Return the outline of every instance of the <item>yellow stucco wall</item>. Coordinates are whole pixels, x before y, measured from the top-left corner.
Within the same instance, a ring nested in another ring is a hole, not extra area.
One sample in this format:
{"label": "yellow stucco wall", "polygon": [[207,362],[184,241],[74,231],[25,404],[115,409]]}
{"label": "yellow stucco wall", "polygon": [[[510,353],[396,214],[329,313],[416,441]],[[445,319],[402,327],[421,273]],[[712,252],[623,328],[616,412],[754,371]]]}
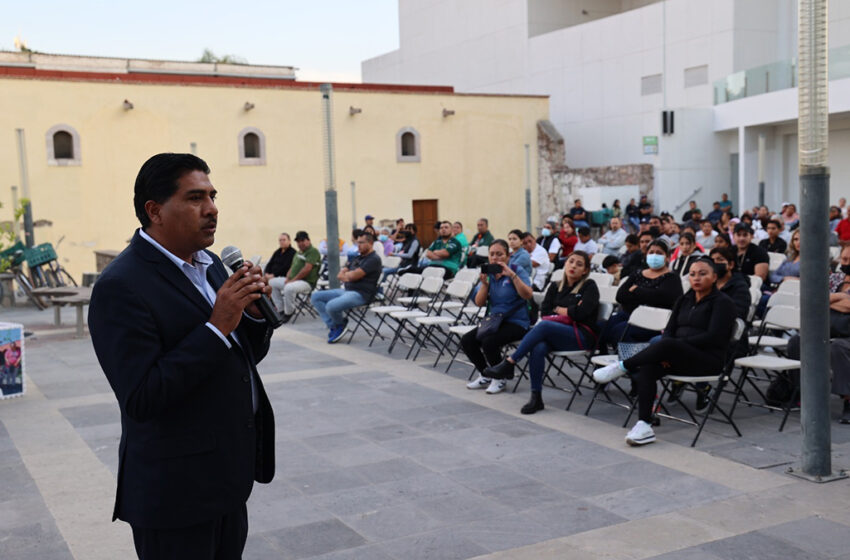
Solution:
{"label": "yellow stucco wall", "polygon": [[[218,190],[219,224],[214,252],[229,244],[239,245],[247,256],[259,254],[268,259],[280,231],[308,230],[315,243],[325,236],[321,95],[318,90],[163,85],[12,79],[0,79],[0,185],[1,219],[10,219],[11,186],[20,184],[15,129],[25,129],[31,195],[35,219],[49,219],[54,225],[35,229],[36,243],[63,240],[57,249],[64,264],[78,279],[82,272],[95,270],[93,250],[123,248],[138,224],[132,209],[133,182],[140,165],[151,155],[162,151],[188,152],[192,141],[212,169],[211,180]],[[496,235],[525,224],[525,143],[531,146],[532,217],[537,215],[536,122],[549,117],[547,98],[349,91],[336,90],[333,96],[337,183],[342,237],[351,227],[350,181],[355,181],[358,222],[368,212],[380,218],[412,218],[412,199],[438,198],[440,218],[462,221],[468,234],[474,231],[476,218],[487,216]],[[81,166],[48,166],[45,133],[59,123],[72,126],[81,135]],[[237,134],[249,125],[261,129],[266,137],[266,166],[239,166]],[[421,163],[397,163],[395,143],[398,130],[408,125],[421,133]],[[349,105],[363,109],[361,114],[349,116]],[[124,98],[135,104],[130,112],[122,108]],[[443,118],[442,108],[455,110],[454,116]],[[245,112],[244,102],[255,103],[255,109]]]}

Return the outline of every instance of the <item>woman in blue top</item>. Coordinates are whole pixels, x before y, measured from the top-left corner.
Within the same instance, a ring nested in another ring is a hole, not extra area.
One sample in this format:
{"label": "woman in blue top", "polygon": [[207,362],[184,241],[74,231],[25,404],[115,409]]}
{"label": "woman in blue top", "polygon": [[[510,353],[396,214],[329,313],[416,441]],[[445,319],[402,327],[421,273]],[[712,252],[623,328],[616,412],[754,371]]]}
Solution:
{"label": "woman in blue top", "polygon": [[497,238],[489,247],[489,264],[500,268],[500,272],[493,274],[482,274],[479,288],[475,296],[475,305],[482,306],[489,305],[490,314],[502,313],[506,315],[495,333],[478,339],[478,327],[461,337],[461,345],[464,352],[479,372],[479,377],[466,386],[470,389],[486,389],[490,395],[504,391],[506,380],[492,380],[481,375],[489,365],[496,365],[502,360],[501,348],[508,343],[521,340],[529,328],[528,307],[526,301],[532,299],[531,277],[522,266],[513,271],[508,264],[508,245],[506,241]]}
{"label": "woman in blue top", "polygon": [[520,268],[524,268],[529,278],[532,276],[532,264],[530,254],[522,246],[522,239],[525,233],[518,229],[510,230],[507,240],[510,250],[510,257],[508,261],[508,265],[512,271],[516,271]]}

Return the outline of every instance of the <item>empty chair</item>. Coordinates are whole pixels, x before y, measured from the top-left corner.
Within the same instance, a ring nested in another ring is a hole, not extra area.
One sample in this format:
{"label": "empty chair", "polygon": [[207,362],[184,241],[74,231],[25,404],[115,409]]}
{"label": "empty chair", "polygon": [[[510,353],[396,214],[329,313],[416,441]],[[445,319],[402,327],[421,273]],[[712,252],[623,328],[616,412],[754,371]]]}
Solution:
{"label": "empty chair", "polygon": [[610,274],[601,272],[592,272],[589,276],[590,279],[594,280],[598,287],[605,286],[612,286],[614,281],[614,276]]}

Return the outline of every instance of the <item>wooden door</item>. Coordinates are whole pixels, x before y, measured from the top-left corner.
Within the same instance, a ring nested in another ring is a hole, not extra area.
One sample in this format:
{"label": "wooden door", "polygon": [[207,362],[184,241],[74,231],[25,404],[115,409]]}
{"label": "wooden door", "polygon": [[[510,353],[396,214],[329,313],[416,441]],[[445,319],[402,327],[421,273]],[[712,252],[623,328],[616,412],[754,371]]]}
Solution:
{"label": "wooden door", "polygon": [[418,238],[422,247],[427,248],[437,237],[437,233],[434,228],[434,226],[438,218],[438,199],[427,199],[425,200],[413,200],[413,221],[417,228],[418,232]]}

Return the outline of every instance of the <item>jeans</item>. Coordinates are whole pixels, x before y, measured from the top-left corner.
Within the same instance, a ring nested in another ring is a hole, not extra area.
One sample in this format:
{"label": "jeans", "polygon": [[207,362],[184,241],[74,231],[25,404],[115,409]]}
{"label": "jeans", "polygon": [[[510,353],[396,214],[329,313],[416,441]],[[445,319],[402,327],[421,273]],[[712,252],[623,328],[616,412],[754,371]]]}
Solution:
{"label": "jeans", "polygon": [[[565,351],[591,349],[594,343],[591,336],[579,326],[577,332],[573,326],[551,321],[540,321],[534,327],[523,339],[515,352],[510,357],[515,362],[530,353],[529,362],[529,367],[531,386],[531,391],[541,391],[547,356],[550,351]],[[576,337],[577,333],[581,341],[581,345]]]}
{"label": "jeans", "polygon": [[314,291],[311,296],[311,302],[316,309],[320,317],[329,329],[341,326],[345,320],[344,311],[359,306],[365,305],[367,302],[363,295],[358,292],[339,289],[333,289],[329,290]]}

